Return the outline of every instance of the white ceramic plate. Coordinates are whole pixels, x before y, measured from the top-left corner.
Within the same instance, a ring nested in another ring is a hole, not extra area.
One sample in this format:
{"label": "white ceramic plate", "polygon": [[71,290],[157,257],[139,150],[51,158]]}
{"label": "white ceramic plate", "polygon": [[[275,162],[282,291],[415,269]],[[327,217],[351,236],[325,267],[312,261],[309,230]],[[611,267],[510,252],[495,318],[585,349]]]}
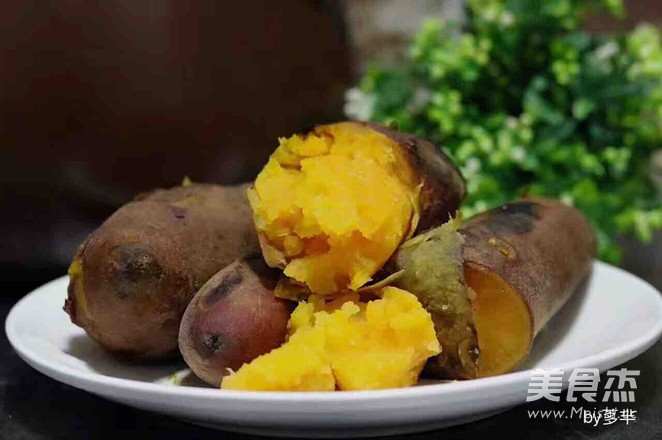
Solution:
{"label": "white ceramic plate", "polygon": [[426,430],[476,420],[525,402],[531,368],[562,368],[568,373],[575,367],[596,367],[604,371],[637,356],[655,343],[662,331],[662,300],[659,292],[647,283],[624,271],[602,263],[595,263],[593,276],[537,337],[532,353],[520,371],[496,377],[461,382],[431,383],[405,389],[353,392],[301,393],[228,391],[201,387],[200,383],[188,379],[184,363],[176,363],[144,366],[122,363],[107,355],[89,340],[81,329],[73,325],[61,309],[66,295],[67,277],[59,278],[30,293],[14,306],[6,320],[6,331],[10,342],[24,360],[39,371],[59,381],[115,401],[139,408],[175,416],[201,424],[242,432],[278,435],[346,437],[403,433]]}

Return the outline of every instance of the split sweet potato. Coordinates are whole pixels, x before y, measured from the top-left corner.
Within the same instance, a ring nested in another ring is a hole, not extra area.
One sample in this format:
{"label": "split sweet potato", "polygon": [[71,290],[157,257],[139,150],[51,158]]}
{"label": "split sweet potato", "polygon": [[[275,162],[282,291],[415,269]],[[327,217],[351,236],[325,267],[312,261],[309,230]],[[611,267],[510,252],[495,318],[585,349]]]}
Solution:
{"label": "split sweet potato", "polygon": [[465,282],[477,293],[474,305],[479,349],[478,376],[488,376],[505,373],[517,367],[527,356],[536,335],[566,302],[584,279],[589,275],[596,252],[596,238],[592,228],[584,216],[576,209],[555,200],[541,199],[529,199],[510,203],[472,218],[462,229],[465,240],[463,253]]}
{"label": "split sweet potato", "polygon": [[536,335],[567,300],[590,271],[596,248],[595,235],[588,222],[579,211],[558,201],[542,199],[526,199],[507,204],[471,218],[458,232],[455,220],[405,242],[390,263],[394,285],[414,293],[432,314],[437,334],[443,349],[442,353],[428,362],[427,373],[441,378],[464,379],[501,374],[515,369],[526,357]]}
{"label": "split sweet potato", "polygon": [[438,225],[457,209],[465,195],[465,184],[457,168],[440,149],[429,141],[373,124],[354,122],[343,122],[317,126],[308,132],[281,139],[279,145],[249,191],[249,197],[264,257],[269,266],[283,268],[285,275],[315,293],[322,295],[336,294],[346,289],[356,290],[368,282],[390,257],[399,245],[416,231]]}

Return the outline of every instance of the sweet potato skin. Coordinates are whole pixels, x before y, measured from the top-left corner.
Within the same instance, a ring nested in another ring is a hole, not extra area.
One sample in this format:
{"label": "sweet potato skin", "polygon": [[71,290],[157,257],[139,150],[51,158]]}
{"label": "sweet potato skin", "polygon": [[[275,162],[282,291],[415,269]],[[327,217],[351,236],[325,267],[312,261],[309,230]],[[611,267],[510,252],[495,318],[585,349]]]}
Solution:
{"label": "sweet potato skin", "polygon": [[269,268],[259,255],[241,260],[237,260],[213,276],[196,294],[189,304],[184,314],[179,331],[179,349],[190,368],[200,378],[211,385],[219,387],[223,376],[228,375],[228,369],[237,370],[245,363],[278,347],[285,341],[289,316],[295,304],[289,301],[277,298],[272,293],[281,272]]}
{"label": "sweet potato skin", "polygon": [[89,336],[110,352],[135,359],[155,359],[176,354],[179,325],[184,310],[195,293],[212,275],[235,259],[259,249],[245,192],[246,185],[228,187],[194,184],[141,195],[117,211],[96,230],[79,248],[70,269],[70,283],[65,308],[73,322],[85,329]]}
{"label": "sweet potato skin", "polygon": [[355,122],[369,127],[395,141],[406,153],[412,165],[416,169],[423,181],[423,185],[420,196],[420,219],[418,224],[417,231],[423,231],[444,223],[453,217],[466,196],[466,184],[460,171],[451,159],[435,144],[424,138],[390,129],[380,124],[368,122]]}
{"label": "sweet potato skin", "polygon": [[388,264],[388,271],[398,274],[392,285],[414,293],[432,317],[435,327],[437,337],[442,346],[442,352],[428,360],[424,373],[429,376],[456,379],[472,378],[476,376],[476,363],[478,343],[474,324],[472,302],[468,295],[463,273],[462,256],[464,237],[456,231],[461,221],[454,219],[441,226],[416,236],[401,246]]}
{"label": "sweet potato skin", "polygon": [[583,280],[589,275],[596,252],[596,237],[586,218],[576,209],[555,200],[531,198],[512,202],[473,217],[460,229],[465,238],[463,253],[465,269],[468,267],[498,275],[522,297],[528,308],[531,319],[531,341],[547,322],[565,303]]}

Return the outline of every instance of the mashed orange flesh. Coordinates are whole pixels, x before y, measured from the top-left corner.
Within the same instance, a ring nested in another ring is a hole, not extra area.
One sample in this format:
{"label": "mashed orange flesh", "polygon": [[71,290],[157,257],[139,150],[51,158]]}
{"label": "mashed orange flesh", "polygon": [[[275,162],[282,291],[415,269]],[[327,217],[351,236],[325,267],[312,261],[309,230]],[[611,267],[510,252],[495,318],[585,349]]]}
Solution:
{"label": "mashed orange flesh", "polygon": [[370,128],[354,123],[345,122],[318,127],[309,134],[279,139],[279,145],[258,177],[248,194],[265,259],[270,266],[283,268],[286,275],[307,286],[314,293],[322,295],[333,294],[347,289],[356,290],[370,280],[405,238],[412,234],[418,221],[418,196],[421,180],[398,144],[388,137]]}
{"label": "mashed orange flesh", "polygon": [[426,360],[441,351],[430,314],[425,310],[415,296],[403,290],[387,286],[381,292],[383,298],[367,302],[360,302],[356,294],[345,294],[328,303],[318,296],[311,296],[307,302],[301,302],[292,314],[289,324],[290,334],[289,340],[280,347],[244,365],[236,372],[224,378],[221,387],[227,389],[278,391],[312,391],[381,389],[411,386],[415,384]]}

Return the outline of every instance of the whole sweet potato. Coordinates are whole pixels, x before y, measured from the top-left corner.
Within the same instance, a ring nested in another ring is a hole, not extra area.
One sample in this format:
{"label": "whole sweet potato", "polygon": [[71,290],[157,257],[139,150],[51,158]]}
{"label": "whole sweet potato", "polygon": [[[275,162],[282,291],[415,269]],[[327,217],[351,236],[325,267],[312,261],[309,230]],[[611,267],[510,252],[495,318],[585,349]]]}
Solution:
{"label": "whole sweet potato", "polygon": [[196,184],[160,190],[139,197],[122,207],[101,225],[79,248],[69,269],[70,281],[65,309],[74,323],[85,329],[89,336],[110,352],[138,359],[154,359],[176,353],[179,325],[184,310],[195,293],[216,272],[234,260],[259,249],[244,185],[229,187]]}
{"label": "whole sweet potato", "polygon": [[281,272],[268,267],[259,255],[234,262],[213,276],[196,294],[184,313],[179,332],[179,348],[186,362],[196,375],[211,385],[220,386],[221,379],[228,373],[228,369],[237,370],[245,363],[278,347],[285,341],[289,317],[295,303],[274,297],[273,290]]}

